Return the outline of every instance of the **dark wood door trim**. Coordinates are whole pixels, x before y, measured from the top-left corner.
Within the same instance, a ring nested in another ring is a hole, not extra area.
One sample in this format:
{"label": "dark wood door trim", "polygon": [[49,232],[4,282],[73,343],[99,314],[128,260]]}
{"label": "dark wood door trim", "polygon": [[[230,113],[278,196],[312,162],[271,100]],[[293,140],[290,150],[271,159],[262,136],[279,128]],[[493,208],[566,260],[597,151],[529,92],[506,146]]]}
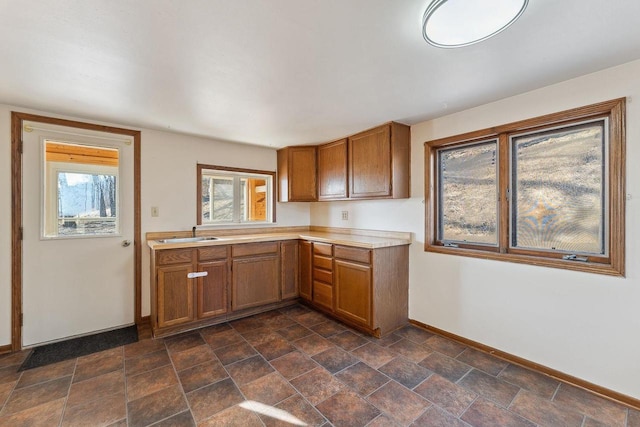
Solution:
{"label": "dark wood door trim", "polygon": [[11,112],[11,173],[12,179],[11,226],[12,251],[11,256],[12,265],[11,270],[12,298],[11,306],[12,314],[11,351],[21,350],[22,335],[21,326],[22,300],[22,199],[23,195],[22,186],[22,129],[24,121],[30,121],[131,136],[134,144],[134,293],[134,316],[136,324],[140,325],[142,321],[141,310],[141,220],[140,183],[141,135],[140,131],[49,117],[19,112]]}

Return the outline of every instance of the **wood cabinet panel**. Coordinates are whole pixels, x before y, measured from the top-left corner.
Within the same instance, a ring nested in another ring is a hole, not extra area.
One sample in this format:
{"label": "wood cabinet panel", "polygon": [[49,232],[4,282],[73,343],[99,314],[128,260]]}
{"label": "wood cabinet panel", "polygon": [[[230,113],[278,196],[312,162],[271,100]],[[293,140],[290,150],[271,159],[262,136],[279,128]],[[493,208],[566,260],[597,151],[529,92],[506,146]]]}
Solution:
{"label": "wood cabinet panel", "polygon": [[299,297],[299,266],[298,255],[299,249],[297,240],[282,242],[280,244],[280,252],[281,290],[281,299],[287,299]]}
{"label": "wood cabinet panel", "polygon": [[295,146],[282,149],[277,151],[278,186],[279,190],[278,195],[279,202],[313,201],[317,201],[317,185],[316,146]]}
{"label": "wood cabinet panel", "polygon": [[162,250],[157,253],[157,264],[160,265],[183,264],[192,262],[193,250],[190,248],[186,249],[182,249]]}
{"label": "wood cabinet panel", "polygon": [[277,254],[279,249],[278,242],[262,242],[258,243],[251,243],[232,245],[232,256],[235,257],[253,256],[267,254]]}
{"label": "wood cabinet panel", "polygon": [[391,196],[391,143],[389,126],[383,126],[349,137],[349,168],[350,198],[370,198]]}
{"label": "wood cabinet panel", "polygon": [[362,248],[350,247],[344,246],[340,246],[336,245],[334,249],[335,258],[343,259],[368,264],[371,262],[371,250]]}
{"label": "wood cabinet panel", "polygon": [[332,272],[322,269],[318,268],[314,266],[313,273],[313,277],[314,281],[321,281],[331,285],[333,282]]}
{"label": "wood cabinet panel", "polygon": [[279,272],[279,257],[276,255],[234,259],[232,263],[232,310],[239,310],[279,301],[280,299]]}
{"label": "wood cabinet panel", "polygon": [[313,245],[313,253],[319,255],[323,255],[331,257],[333,254],[333,245],[329,243],[314,242]]}
{"label": "wood cabinet panel", "polygon": [[336,259],[335,262],[334,283],[335,301],[335,312],[353,322],[366,326],[371,326],[372,300],[372,270],[371,266],[354,263]]}
{"label": "wood cabinet panel", "polygon": [[312,244],[307,241],[299,241],[299,271],[300,275],[299,290],[300,297],[308,301],[312,301]]}
{"label": "wood cabinet panel", "polygon": [[329,200],[344,199],[348,197],[348,187],[347,182],[348,178],[347,171],[348,164],[347,159],[347,138],[341,140],[318,146],[317,156],[318,168],[318,200]]}
{"label": "wood cabinet panel", "polygon": [[318,305],[330,310],[333,311],[333,287],[325,283],[314,280],[313,287],[313,302]]}
{"label": "wood cabinet panel", "polygon": [[201,319],[204,318],[222,315],[228,312],[228,264],[227,260],[217,261],[198,264],[197,272],[206,272],[207,276],[197,278],[197,318]]}
{"label": "wood cabinet panel", "polygon": [[166,327],[185,323],[194,320],[193,295],[193,280],[186,276],[194,271],[191,264],[177,265],[158,267],[157,272],[157,322],[159,327]]}
{"label": "wood cabinet panel", "polygon": [[327,256],[314,255],[313,258],[313,264],[314,268],[322,268],[328,270],[332,270],[332,258]]}
{"label": "wood cabinet panel", "polygon": [[208,246],[210,247],[199,248],[197,249],[198,255],[198,261],[204,261],[220,259],[226,259],[228,256],[228,246]]}

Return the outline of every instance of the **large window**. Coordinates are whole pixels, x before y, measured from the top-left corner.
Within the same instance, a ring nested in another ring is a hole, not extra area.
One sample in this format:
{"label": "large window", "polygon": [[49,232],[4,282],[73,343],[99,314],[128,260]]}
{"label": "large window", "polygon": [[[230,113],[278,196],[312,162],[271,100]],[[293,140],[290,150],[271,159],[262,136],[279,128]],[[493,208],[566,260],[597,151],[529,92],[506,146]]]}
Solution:
{"label": "large window", "polygon": [[198,224],[205,225],[215,225],[245,223],[270,223],[275,221],[275,208],[273,187],[274,183],[275,172],[261,171],[206,165],[197,165],[198,185]]}
{"label": "large window", "polygon": [[425,143],[427,220],[425,250],[430,251],[519,262],[615,275],[624,275],[624,233],[625,171],[624,98],[498,127]]}

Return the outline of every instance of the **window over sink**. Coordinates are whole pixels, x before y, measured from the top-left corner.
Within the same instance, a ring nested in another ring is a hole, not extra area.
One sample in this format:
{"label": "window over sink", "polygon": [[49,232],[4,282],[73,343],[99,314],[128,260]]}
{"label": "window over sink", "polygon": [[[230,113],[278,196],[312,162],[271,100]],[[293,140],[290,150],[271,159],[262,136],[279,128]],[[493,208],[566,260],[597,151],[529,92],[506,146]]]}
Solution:
{"label": "window over sink", "polygon": [[197,169],[198,182],[197,195],[198,202],[197,225],[215,225],[257,223],[275,223],[275,204],[273,187],[275,179],[275,172],[225,167],[221,166],[198,164]]}

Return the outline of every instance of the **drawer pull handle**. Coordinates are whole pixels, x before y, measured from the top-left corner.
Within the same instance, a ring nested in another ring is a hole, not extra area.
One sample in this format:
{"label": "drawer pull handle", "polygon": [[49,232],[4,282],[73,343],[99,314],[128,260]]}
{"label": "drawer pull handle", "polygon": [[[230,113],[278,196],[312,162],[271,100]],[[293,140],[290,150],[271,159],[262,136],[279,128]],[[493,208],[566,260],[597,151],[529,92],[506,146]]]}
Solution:
{"label": "drawer pull handle", "polygon": [[191,278],[204,277],[208,275],[208,272],[192,272],[187,274],[187,277],[191,279]]}

